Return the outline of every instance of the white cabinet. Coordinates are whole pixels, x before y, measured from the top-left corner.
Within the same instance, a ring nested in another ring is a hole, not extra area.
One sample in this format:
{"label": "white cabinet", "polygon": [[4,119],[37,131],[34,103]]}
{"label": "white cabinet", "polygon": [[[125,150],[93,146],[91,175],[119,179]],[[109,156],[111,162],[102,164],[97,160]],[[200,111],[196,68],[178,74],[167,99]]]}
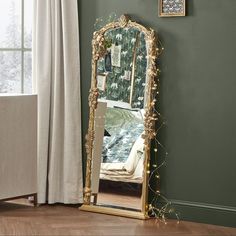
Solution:
{"label": "white cabinet", "polygon": [[37,95],[0,95],[0,200],[10,199],[22,196],[28,196],[32,195],[36,196],[37,190]]}

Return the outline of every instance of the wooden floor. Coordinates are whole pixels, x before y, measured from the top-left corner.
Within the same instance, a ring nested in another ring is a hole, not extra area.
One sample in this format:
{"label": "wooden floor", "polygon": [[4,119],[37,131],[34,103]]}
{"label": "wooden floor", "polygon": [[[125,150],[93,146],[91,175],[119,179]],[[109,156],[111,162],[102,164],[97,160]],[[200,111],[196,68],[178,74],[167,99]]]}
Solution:
{"label": "wooden floor", "polygon": [[46,205],[35,208],[31,206],[15,204],[16,203],[6,203],[0,202],[0,235],[80,235],[127,235],[168,236],[219,236],[236,236],[236,228],[228,228],[181,221],[178,225],[175,220],[169,220],[166,224],[152,220],[147,220],[145,221],[125,218],[86,212],[79,211],[76,207],[59,205],[51,206]]}

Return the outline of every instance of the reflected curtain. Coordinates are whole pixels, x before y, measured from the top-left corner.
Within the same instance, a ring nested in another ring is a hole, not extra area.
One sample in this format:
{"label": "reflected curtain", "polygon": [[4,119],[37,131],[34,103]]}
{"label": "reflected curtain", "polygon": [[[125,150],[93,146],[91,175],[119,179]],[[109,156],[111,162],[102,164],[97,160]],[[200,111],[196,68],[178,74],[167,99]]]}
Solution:
{"label": "reflected curtain", "polygon": [[39,203],[54,203],[58,202],[63,203],[81,203],[83,191],[82,180],[81,116],[80,80],[79,43],[79,29],[77,0],[34,0],[33,46],[33,78],[34,90],[38,95],[38,199]]}

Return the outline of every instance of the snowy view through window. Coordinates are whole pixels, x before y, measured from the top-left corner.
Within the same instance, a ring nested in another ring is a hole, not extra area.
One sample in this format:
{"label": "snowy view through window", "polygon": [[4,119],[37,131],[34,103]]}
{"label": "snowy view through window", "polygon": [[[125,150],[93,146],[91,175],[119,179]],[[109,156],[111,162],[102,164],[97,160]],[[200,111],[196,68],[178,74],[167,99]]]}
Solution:
{"label": "snowy view through window", "polygon": [[0,0],[0,93],[32,93],[32,82],[31,78],[32,70],[32,54],[31,50],[32,44],[32,4],[33,0]]}

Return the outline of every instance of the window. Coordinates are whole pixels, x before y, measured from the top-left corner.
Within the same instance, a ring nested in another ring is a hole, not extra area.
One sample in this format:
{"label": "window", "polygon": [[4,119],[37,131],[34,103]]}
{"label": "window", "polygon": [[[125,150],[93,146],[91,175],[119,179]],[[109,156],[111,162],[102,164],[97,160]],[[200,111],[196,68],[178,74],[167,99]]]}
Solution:
{"label": "window", "polygon": [[0,93],[31,93],[32,91],[32,22],[32,4],[33,0],[0,0]]}

